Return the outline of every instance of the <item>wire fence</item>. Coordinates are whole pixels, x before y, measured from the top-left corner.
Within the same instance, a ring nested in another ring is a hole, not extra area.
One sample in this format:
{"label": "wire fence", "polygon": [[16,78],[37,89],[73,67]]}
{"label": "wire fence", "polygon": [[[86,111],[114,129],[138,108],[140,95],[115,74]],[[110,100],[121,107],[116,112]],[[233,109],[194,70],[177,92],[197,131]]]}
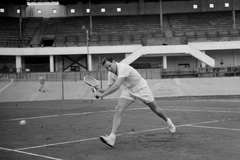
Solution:
{"label": "wire fence", "polygon": [[[213,77],[239,76],[240,76],[240,66],[237,66],[233,67],[217,67],[211,68],[213,67],[205,68],[198,68],[194,69],[190,68],[182,69],[162,69],[158,68],[154,69],[137,69],[137,71],[141,74],[143,78],[148,79],[157,79],[176,78],[180,78]],[[108,72],[107,70],[101,71],[87,71],[65,72],[26,72],[24,69],[24,72],[18,72],[16,71],[21,71],[21,69],[14,69],[13,72],[4,72],[0,71],[0,80],[13,79],[17,81],[38,81],[39,77],[42,75],[44,76],[46,81],[78,81],[83,80],[84,75],[85,76],[90,76],[94,77],[99,80],[107,80],[108,76]]]}
{"label": "wire fence", "polygon": [[[63,81],[61,80],[70,81],[76,81],[83,80],[84,76],[90,76],[94,77],[99,80],[107,80],[108,76],[108,72],[107,70],[105,71],[88,71],[68,72],[24,72],[16,73],[18,72],[8,73],[1,73],[0,76],[0,80],[9,79],[14,79],[18,81],[38,81],[39,77],[42,75],[44,76],[46,81]],[[145,78],[148,79],[160,79],[161,77],[160,69],[142,69],[137,71]]]}

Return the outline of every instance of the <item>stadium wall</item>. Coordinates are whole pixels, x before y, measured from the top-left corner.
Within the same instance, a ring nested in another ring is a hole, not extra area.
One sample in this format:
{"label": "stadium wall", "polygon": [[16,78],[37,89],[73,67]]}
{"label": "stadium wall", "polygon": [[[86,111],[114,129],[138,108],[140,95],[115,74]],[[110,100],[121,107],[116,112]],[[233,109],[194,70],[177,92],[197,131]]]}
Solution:
{"label": "stadium wall", "polygon": [[[32,60],[37,60],[39,56],[43,56],[48,57],[46,62],[49,68],[54,68],[50,72],[55,72],[60,70],[62,66],[62,62],[61,56],[63,55],[75,60],[80,56],[86,56],[87,51],[86,47],[44,47],[40,48],[0,48],[0,69],[6,64],[8,66],[12,65],[14,68],[21,69],[18,67],[25,68],[26,65],[25,62],[26,57],[30,57],[31,55]],[[134,64],[143,63],[147,63],[155,65],[158,65],[159,68],[163,68],[163,57],[166,56],[167,62],[167,68],[170,69],[179,68],[189,66],[186,68],[197,68],[202,67],[202,63],[197,59],[191,55],[179,52],[179,45],[173,45],[169,47],[159,46],[159,52],[156,54],[151,54],[151,47],[148,48],[148,54],[142,56],[132,63]],[[235,42],[217,42],[197,43],[191,44],[198,48],[202,48],[206,55],[207,55],[215,60],[215,67],[225,67],[240,66],[240,48],[239,41]],[[135,46],[128,45],[126,46],[114,46],[88,47],[91,55],[92,67],[93,72],[99,70],[99,58],[101,58],[110,55],[118,62],[122,61],[129,54],[130,54],[142,46],[137,45]],[[78,62],[84,66],[86,66],[87,62],[85,57]],[[67,58],[64,59],[64,64],[70,64],[72,61]],[[81,66],[79,71],[85,71],[86,69]],[[71,71],[71,68],[69,68],[64,71]],[[51,57],[53,61],[51,65]],[[20,62],[22,66],[18,66]],[[180,53],[175,53],[177,51]]]}
{"label": "stadium wall", "polygon": [[[44,5],[40,5],[38,6],[34,6],[33,15],[31,16],[36,17],[43,17],[47,18],[54,17],[67,17],[67,15],[66,10],[67,12],[66,6],[60,5],[52,5],[48,6]],[[30,9],[28,6],[26,9],[26,15],[30,15]],[[41,14],[38,14],[38,10],[41,10]],[[53,13],[53,10],[56,10],[57,12],[58,13]]]}
{"label": "stadium wall", "polygon": [[[237,95],[239,98],[240,92],[240,88],[235,86],[239,86],[240,77],[223,77],[221,78],[217,77],[212,78],[185,78],[177,79],[179,78],[169,79],[147,80],[149,86],[153,93],[154,97],[173,97],[204,96],[208,97],[215,96],[226,96],[233,97]],[[13,81],[9,82],[5,81],[0,81],[0,102],[30,101],[49,100],[61,100],[64,96],[64,99],[95,99],[91,90],[83,81],[79,81],[73,82],[67,81],[62,84],[62,81],[55,82],[47,81],[45,84],[45,88],[46,92],[44,93],[38,91],[39,87],[39,82],[30,82],[32,81],[24,82],[17,82]],[[105,99],[114,98],[118,98],[121,94],[122,90],[120,89],[114,93],[104,98]],[[104,89],[107,85],[107,80],[102,82]],[[64,88],[64,91],[61,89]]]}
{"label": "stadium wall", "polygon": [[[194,0],[192,1],[173,1],[165,2],[167,1],[162,2],[162,14],[179,13],[201,12],[222,11],[228,11],[232,10],[232,2],[234,2],[235,11],[240,9],[240,1],[224,0]],[[93,16],[98,15],[104,15],[108,16],[117,15],[128,15],[151,14],[160,14],[160,2],[148,2],[140,1],[137,3],[131,3],[109,4],[91,4],[91,8],[92,12],[91,13]],[[86,16],[90,14],[85,12],[89,7],[89,3],[84,3],[79,1],[77,4],[61,5],[46,6],[42,5],[38,5],[33,7],[33,15],[29,14],[31,13],[32,6],[22,6],[22,16],[25,17],[31,16],[36,17],[59,17],[82,16]],[[0,8],[6,9],[4,13],[0,13],[0,16],[19,17],[19,15],[16,11],[19,7],[19,5],[7,4],[9,5],[0,5]],[[208,4],[214,4],[214,8],[210,8]],[[101,12],[101,8],[105,8],[106,12]],[[57,9],[57,13],[52,13],[53,9]],[[229,7],[224,6],[225,3],[229,3]],[[121,8],[121,12],[116,11],[117,8]],[[75,9],[75,13],[70,12],[71,9]],[[197,5],[198,7],[194,9],[192,5]],[[38,10],[41,10],[41,13],[37,13]]]}

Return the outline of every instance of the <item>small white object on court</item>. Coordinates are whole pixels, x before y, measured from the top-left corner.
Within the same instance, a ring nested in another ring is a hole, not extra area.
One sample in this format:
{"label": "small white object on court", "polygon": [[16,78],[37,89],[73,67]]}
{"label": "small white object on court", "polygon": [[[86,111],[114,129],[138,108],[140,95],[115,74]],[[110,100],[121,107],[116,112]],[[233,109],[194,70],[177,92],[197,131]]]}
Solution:
{"label": "small white object on court", "polygon": [[25,125],[26,124],[26,120],[21,120],[20,123],[20,125]]}

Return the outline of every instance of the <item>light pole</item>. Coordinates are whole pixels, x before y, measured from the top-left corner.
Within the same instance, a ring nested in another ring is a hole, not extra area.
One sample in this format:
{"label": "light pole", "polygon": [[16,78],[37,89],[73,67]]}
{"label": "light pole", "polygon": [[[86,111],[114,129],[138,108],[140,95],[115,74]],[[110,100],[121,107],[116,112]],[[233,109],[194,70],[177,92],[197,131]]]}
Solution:
{"label": "light pole", "polygon": [[82,26],[82,29],[86,31],[86,36],[87,50],[87,61],[88,65],[87,63],[88,68],[87,66],[89,72],[90,71],[92,70],[91,63],[92,65],[91,60],[91,55],[89,53],[89,30],[84,26]]}
{"label": "light pole", "polygon": [[89,46],[89,30],[84,26],[82,26],[82,29],[86,31],[86,38],[87,46]]}
{"label": "light pole", "polygon": [[64,58],[62,54],[61,58],[62,64],[62,74],[61,72],[62,76],[62,100],[64,100]]}
{"label": "light pole", "polygon": [[89,54],[89,48],[88,50],[89,46],[89,30],[84,26],[82,26],[82,29],[86,31],[86,36],[87,50],[87,54]]}

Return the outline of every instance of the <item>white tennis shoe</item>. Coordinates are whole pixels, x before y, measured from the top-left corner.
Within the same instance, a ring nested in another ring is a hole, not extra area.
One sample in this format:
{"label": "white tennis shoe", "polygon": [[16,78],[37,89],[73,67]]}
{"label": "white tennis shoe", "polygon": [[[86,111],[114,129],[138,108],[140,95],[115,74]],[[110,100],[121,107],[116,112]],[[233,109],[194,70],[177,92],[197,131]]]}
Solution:
{"label": "white tennis shoe", "polygon": [[168,126],[171,133],[175,133],[176,132],[176,128],[174,124],[172,122],[170,118],[167,118],[167,122],[166,122]]}
{"label": "white tennis shoe", "polygon": [[114,147],[115,142],[116,138],[117,137],[112,137],[105,135],[107,136],[100,136],[100,140],[104,143],[111,147]]}

